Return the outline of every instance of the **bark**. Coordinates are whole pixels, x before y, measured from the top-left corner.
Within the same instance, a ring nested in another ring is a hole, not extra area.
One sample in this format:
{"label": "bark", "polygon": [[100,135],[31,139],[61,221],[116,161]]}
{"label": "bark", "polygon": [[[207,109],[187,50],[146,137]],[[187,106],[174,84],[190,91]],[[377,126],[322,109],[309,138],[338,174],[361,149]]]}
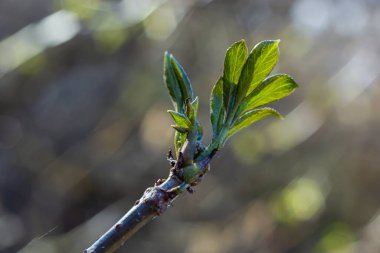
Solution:
{"label": "bark", "polygon": [[196,162],[200,169],[197,179],[189,185],[183,181],[181,174],[181,167],[178,161],[170,171],[168,178],[163,182],[161,183],[162,180],[158,180],[154,186],[146,189],[143,195],[127,213],[92,245],[83,252],[86,253],[109,253],[113,252],[123,245],[129,237],[130,237],[142,227],[156,217],[164,213],[178,195],[187,190],[192,193],[192,188],[190,187],[197,185],[201,180],[203,176],[209,169],[209,163],[215,152],[215,150],[204,158],[197,162]]}

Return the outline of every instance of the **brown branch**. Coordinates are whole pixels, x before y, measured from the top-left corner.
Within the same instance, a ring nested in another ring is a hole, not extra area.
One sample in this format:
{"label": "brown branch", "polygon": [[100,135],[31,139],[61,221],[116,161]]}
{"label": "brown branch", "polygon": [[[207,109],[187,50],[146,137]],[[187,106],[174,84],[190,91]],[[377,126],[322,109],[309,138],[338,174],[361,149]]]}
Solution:
{"label": "brown branch", "polygon": [[[83,252],[86,253],[112,253],[124,244],[126,240],[130,237],[142,227],[156,217],[164,213],[174,199],[186,189],[191,192],[191,186],[184,182],[181,175],[182,171],[177,160],[177,164],[172,168],[168,177],[164,182],[160,183],[159,181],[152,187],[146,189],[143,195],[128,212],[90,247]],[[216,151],[213,151],[204,158],[196,162],[200,170],[195,181],[191,185],[193,186],[197,184],[205,173],[209,170],[209,163]]]}

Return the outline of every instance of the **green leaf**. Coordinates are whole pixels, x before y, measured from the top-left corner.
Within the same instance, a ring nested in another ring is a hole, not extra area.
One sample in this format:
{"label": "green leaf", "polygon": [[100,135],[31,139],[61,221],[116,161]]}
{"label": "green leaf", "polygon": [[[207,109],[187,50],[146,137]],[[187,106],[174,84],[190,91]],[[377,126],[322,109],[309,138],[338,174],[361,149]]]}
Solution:
{"label": "green leaf", "polygon": [[191,84],[189,79],[186,73],[183,68],[179,63],[174,57],[173,55],[170,56],[171,62],[171,63],[173,66],[174,71],[181,90],[183,100],[184,99],[188,99],[189,97],[192,101],[193,99],[193,93]]}
{"label": "green leaf", "polygon": [[230,46],[227,50],[225,58],[224,67],[224,81],[231,83],[236,85],[238,82],[242,68],[245,62],[247,54],[247,49],[246,44],[244,40],[239,40],[241,41],[236,42]]}
{"label": "green leaf", "polygon": [[258,86],[257,86],[255,90],[245,98],[241,104],[241,111],[245,111],[250,110],[255,108],[278,100],[291,94],[298,86],[294,80],[288,75],[284,74],[277,74],[267,78]]}
{"label": "green leaf", "polygon": [[255,109],[247,112],[237,119],[237,120],[234,124],[229,130],[227,136],[227,138],[233,135],[234,134],[238,131],[246,127],[247,127],[253,123],[258,121],[268,116],[275,116],[279,118],[283,117],[275,110],[271,108],[266,107],[266,108]]}
{"label": "green leaf", "polygon": [[236,95],[236,103],[234,107],[238,107],[243,98],[245,97],[252,81],[253,77],[256,60],[256,55],[252,51],[249,56],[242,69],[238,84]]}
{"label": "green leaf", "polygon": [[223,98],[225,110],[227,111],[233,106],[234,100],[234,94],[236,91],[236,87],[238,83],[241,71],[246,60],[247,54],[247,49],[246,44],[244,40],[239,40],[241,41],[236,42],[227,50],[224,63],[223,86],[223,94],[224,100]]}
{"label": "green leaf", "polygon": [[175,130],[181,133],[188,133],[189,129],[188,128],[184,128],[177,125],[171,125]]}
{"label": "green leaf", "polygon": [[188,102],[190,101],[188,100],[185,101],[186,105],[186,114],[192,124],[193,125],[194,125],[196,120],[198,107],[198,97],[196,97],[192,102]]}
{"label": "green leaf", "polygon": [[203,129],[198,120],[197,119],[198,110],[199,104],[199,99],[197,95],[194,100],[191,103],[191,105],[193,110],[194,124],[192,125],[195,125],[197,132],[197,141],[200,142],[202,141],[203,135]]}
{"label": "green leaf", "polygon": [[179,83],[178,83],[170,58],[170,54],[167,52],[165,52],[164,59],[164,80],[169,91],[170,96],[174,106],[176,110],[180,112],[183,111],[183,101],[182,94]]}
{"label": "green leaf", "polygon": [[252,78],[251,83],[248,89],[247,94],[248,94],[252,91],[268,76],[275,66],[278,60],[279,52],[278,45],[280,42],[280,40],[266,40],[257,44],[250,53],[250,57],[252,54],[254,64],[253,69],[248,71],[252,71]]}
{"label": "green leaf", "polygon": [[197,117],[197,115],[199,104],[199,99],[197,95],[195,98],[191,103],[192,106],[194,111],[195,117]]}
{"label": "green leaf", "polygon": [[223,123],[223,115],[224,117],[223,110],[223,81],[222,77],[218,79],[218,80],[214,86],[211,93],[210,104],[210,114],[212,126],[213,135],[213,139],[214,141],[217,136],[221,128],[221,124]]}
{"label": "green leaf", "polygon": [[181,149],[186,140],[187,134],[188,133],[183,133],[176,131],[175,134],[174,141],[174,145],[177,157],[178,157],[179,152]]}
{"label": "green leaf", "polygon": [[249,55],[247,60],[244,65],[241,72],[236,93],[234,100],[233,112],[229,113],[228,122],[233,118],[237,118],[236,112],[241,102],[245,97],[248,94],[271,72],[275,65],[278,59],[278,46],[279,40],[267,40],[259,43],[255,46]]}
{"label": "green leaf", "polygon": [[171,115],[177,126],[184,128],[191,128],[192,126],[192,125],[189,119],[183,114],[175,111],[169,110],[168,109],[168,113]]}

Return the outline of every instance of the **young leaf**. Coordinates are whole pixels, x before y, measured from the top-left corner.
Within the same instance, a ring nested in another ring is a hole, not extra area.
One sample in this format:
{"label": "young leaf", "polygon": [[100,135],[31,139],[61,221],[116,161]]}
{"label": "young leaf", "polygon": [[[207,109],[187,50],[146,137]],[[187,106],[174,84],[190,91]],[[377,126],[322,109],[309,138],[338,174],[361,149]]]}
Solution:
{"label": "young leaf", "polygon": [[199,99],[197,95],[195,98],[191,103],[192,106],[195,113],[195,118],[197,115],[197,114],[199,103]]}
{"label": "young leaf", "polygon": [[183,68],[179,63],[174,57],[173,55],[170,56],[171,62],[171,63],[173,66],[174,71],[181,90],[183,100],[184,99],[188,99],[189,97],[192,101],[193,99],[193,93],[191,84],[189,79],[186,73]]}
{"label": "young leaf", "polygon": [[223,81],[222,76],[216,83],[213,88],[212,91],[210,101],[210,112],[212,127],[213,135],[213,139],[215,139],[219,133],[220,129],[221,129],[221,125],[223,122]]}
{"label": "young leaf", "polygon": [[244,40],[239,40],[241,41],[236,42],[229,48],[228,49],[226,53],[224,65],[224,80],[228,82],[236,85],[238,82],[242,68],[245,62],[247,54],[247,49],[246,44]]}
{"label": "young leaf", "polygon": [[247,49],[246,44],[244,40],[239,40],[241,41],[236,42],[227,50],[224,63],[223,87],[223,98],[225,110],[227,111],[233,106],[234,100],[234,94],[236,91],[236,86],[237,86],[241,71],[246,60],[247,54]]}
{"label": "young leaf", "polygon": [[253,123],[258,121],[268,116],[275,116],[279,118],[283,118],[282,117],[276,110],[266,107],[268,108],[263,108],[252,110],[247,112],[237,119],[237,120],[234,124],[228,131],[227,138],[231,136],[237,132],[238,131],[246,127],[247,127]]}
{"label": "young leaf", "polygon": [[175,132],[174,141],[174,145],[177,157],[178,157],[178,154],[185,142],[186,141],[187,133],[182,133],[178,131]]}
{"label": "young leaf", "polygon": [[184,128],[177,125],[171,125],[175,130],[181,133],[188,133],[189,129],[188,128]]}
{"label": "young leaf", "polygon": [[169,91],[170,96],[172,100],[174,106],[177,111],[181,112],[183,108],[183,100],[181,91],[180,86],[176,78],[176,76],[173,69],[170,58],[170,54],[167,52],[165,52],[164,59],[164,80]]}
{"label": "young leaf", "polygon": [[191,128],[192,126],[192,125],[189,119],[183,114],[175,111],[169,110],[168,109],[168,113],[171,115],[177,126],[184,128]]}
{"label": "young leaf", "polygon": [[248,89],[247,94],[248,94],[258,86],[270,73],[272,71],[278,60],[279,51],[278,46],[280,40],[266,40],[259,43],[255,46],[250,54],[253,56],[254,65],[252,74],[252,78],[251,83]]}
{"label": "young leaf", "polygon": [[268,77],[261,84],[254,89],[252,93],[247,96],[243,101],[241,105],[242,107],[242,111],[250,110],[255,108],[278,100],[291,94],[298,86],[293,79],[289,76],[285,74],[279,74]]}
{"label": "young leaf", "polygon": [[249,56],[242,69],[238,84],[236,95],[236,101],[235,108],[237,107],[242,100],[246,95],[252,81],[253,77],[256,60],[256,56],[252,51]]}
{"label": "young leaf", "polygon": [[193,126],[196,120],[198,107],[198,97],[197,97],[191,102],[188,100],[185,101],[186,105],[186,114]]}
{"label": "young leaf", "polygon": [[200,142],[202,141],[203,133],[203,129],[198,120],[197,119],[199,103],[199,99],[197,95],[194,100],[191,103],[191,105],[193,109],[194,115],[193,114],[194,119],[194,123],[197,131],[197,141]]}
{"label": "young leaf", "polygon": [[235,100],[234,111],[233,109],[235,115],[229,115],[235,118],[239,116],[235,112],[246,95],[250,93],[252,89],[258,85],[272,70],[277,62],[278,56],[278,46],[279,40],[268,40],[259,43],[255,46],[249,55],[247,60],[245,63],[240,76]]}

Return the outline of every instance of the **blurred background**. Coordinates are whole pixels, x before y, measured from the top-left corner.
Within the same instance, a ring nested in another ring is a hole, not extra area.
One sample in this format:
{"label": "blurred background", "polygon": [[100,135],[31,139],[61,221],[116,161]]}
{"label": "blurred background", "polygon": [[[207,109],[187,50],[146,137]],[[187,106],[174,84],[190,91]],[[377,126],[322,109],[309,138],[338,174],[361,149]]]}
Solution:
{"label": "blurred background", "polygon": [[139,231],[119,252],[227,253],[234,252],[280,253],[284,252],[359,253],[380,253],[380,58],[380,0],[257,0],[253,1],[233,0],[138,0],[56,0],[2,0],[0,7],[0,252],[44,253],[81,252],[118,220],[157,178],[166,177],[170,166],[165,158],[173,138],[172,122],[166,112],[172,106],[162,79],[163,54],[166,49],[174,54],[187,71],[200,100],[200,116],[205,132],[205,142],[210,139],[209,107],[208,100],[212,86],[222,72],[224,53],[230,44],[243,38],[251,46],[264,39],[280,39],[280,60],[274,72],[288,73],[299,83],[300,89],[284,100],[273,104],[285,117],[284,121],[268,119],[239,133],[214,158],[211,171],[193,194],[180,197],[166,213]]}

